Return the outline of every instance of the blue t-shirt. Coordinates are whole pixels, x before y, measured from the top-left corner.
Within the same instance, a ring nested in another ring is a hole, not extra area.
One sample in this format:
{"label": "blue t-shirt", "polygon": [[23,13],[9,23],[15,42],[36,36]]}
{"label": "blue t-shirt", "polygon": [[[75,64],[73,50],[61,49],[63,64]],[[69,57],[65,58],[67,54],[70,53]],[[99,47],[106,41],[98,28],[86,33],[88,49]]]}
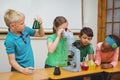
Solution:
{"label": "blue t-shirt", "polygon": [[34,67],[34,60],[33,53],[31,45],[30,36],[34,36],[35,32],[35,30],[30,28],[26,26],[23,32],[22,31],[20,36],[19,36],[12,33],[8,30],[8,33],[5,40],[4,45],[5,45],[7,54],[11,54],[11,53],[15,54],[15,58],[19,65],[20,65],[25,68],[26,67]]}

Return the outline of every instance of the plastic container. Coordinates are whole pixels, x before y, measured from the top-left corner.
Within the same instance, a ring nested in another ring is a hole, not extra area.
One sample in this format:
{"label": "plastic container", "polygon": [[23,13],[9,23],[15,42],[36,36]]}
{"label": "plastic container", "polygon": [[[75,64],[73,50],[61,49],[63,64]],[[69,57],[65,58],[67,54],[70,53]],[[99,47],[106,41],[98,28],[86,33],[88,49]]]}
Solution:
{"label": "plastic container", "polygon": [[91,61],[88,61],[89,70],[95,70],[96,69],[96,65],[93,60],[89,60]]}

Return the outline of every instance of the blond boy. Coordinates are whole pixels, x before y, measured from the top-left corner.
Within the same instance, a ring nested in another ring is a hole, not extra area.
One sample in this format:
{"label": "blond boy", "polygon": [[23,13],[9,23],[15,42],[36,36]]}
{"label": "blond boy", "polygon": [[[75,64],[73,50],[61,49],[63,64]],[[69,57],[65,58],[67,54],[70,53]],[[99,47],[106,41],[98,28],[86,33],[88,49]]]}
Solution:
{"label": "blond boy", "polygon": [[6,24],[8,27],[8,33],[5,40],[4,44],[6,48],[6,51],[8,55],[9,62],[11,66],[11,71],[16,71],[26,74],[30,74],[34,72],[33,67],[34,69],[34,60],[33,53],[31,45],[30,36],[40,36],[40,37],[44,36],[44,30],[42,26],[42,20],[39,18],[36,19],[40,24],[41,27],[40,28],[37,32],[36,30],[29,28],[31,27],[26,26],[24,22],[25,22],[25,15],[22,13],[21,12],[10,9],[8,9],[5,14],[4,16],[4,20]]}

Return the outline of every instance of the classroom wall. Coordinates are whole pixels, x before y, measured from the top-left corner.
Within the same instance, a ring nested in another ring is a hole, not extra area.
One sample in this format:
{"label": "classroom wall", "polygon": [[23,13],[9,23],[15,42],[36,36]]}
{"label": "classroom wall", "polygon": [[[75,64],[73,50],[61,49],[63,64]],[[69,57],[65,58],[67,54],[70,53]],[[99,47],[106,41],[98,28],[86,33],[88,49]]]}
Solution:
{"label": "classroom wall", "polygon": [[[25,21],[26,25],[29,25],[27,26],[32,27],[33,23],[34,17],[36,17],[40,16],[42,18],[43,24],[45,30],[52,30],[52,28],[53,24],[52,24],[55,17],[58,16],[62,16],[66,17],[67,21],[68,19],[70,29],[72,29],[76,31],[78,31],[82,28],[81,7],[81,1],[83,0],[74,0],[76,1],[72,0],[34,0],[36,1],[32,0],[10,0],[8,4],[7,1],[9,0],[1,0],[0,5],[0,7],[2,7],[0,11],[0,28],[6,28],[4,27],[8,28],[7,27],[4,22],[3,17],[4,19],[4,15],[6,11],[6,10],[10,9],[14,9],[19,11],[23,13],[24,13],[25,17],[26,17]],[[22,9],[21,7],[22,4]]]}
{"label": "classroom wall", "polygon": [[7,54],[4,53],[6,53],[4,45],[4,40],[0,40],[0,72],[5,72],[10,70],[10,66],[8,62],[8,59]]}
{"label": "classroom wall", "polygon": [[[97,16],[98,12],[97,14],[98,8],[98,0],[83,0],[84,2],[84,15],[83,13],[84,17],[84,26],[88,26],[92,28],[94,33],[94,35],[93,39],[91,43],[93,44],[94,50],[97,42]],[[35,66],[36,70],[38,68],[42,68],[44,67],[44,63],[47,56],[47,50],[46,39],[32,39],[32,45],[34,54],[35,62]],[[4,45],[4,40],[0,39],[0,72],[3,72],[10,71],[10,64],[9,66],[7,55],[4,53],[6,53]]]}
{"label": "classroom wall", "polygon": [[84,15],[83,13],[84,17],[84,26],[90,26],[88,27],[92,28],[94,35],[93,39],[91,43],[93,44],[94,49],[95,51],[95,47],[97,42],[97,24],[98,10],[98,0],[83,0],[84,2],[84,13],[83,11]]}

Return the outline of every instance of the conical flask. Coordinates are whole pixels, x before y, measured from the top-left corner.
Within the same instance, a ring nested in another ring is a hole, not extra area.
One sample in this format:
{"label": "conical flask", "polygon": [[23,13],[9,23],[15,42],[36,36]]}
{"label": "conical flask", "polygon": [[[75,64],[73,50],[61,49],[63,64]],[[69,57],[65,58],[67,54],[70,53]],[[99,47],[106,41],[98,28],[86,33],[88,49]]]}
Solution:
{"label": "conical flask", "polygon": [[40,29],[40,25],[38,21],[36,20],[34,20],[33,27],[31,28],[36,29]]}
{"label": "conical flask", "polygon": [[54,73],[52,74],[56,75],[60,75],[61,74],[60,67],[58,65],[58,61],[57,64],[54,69]]}
{"label": "conical flask", "polygon": [[60,68],[56,66],[54,70],[54,75],[60,75],[61,73]]}

